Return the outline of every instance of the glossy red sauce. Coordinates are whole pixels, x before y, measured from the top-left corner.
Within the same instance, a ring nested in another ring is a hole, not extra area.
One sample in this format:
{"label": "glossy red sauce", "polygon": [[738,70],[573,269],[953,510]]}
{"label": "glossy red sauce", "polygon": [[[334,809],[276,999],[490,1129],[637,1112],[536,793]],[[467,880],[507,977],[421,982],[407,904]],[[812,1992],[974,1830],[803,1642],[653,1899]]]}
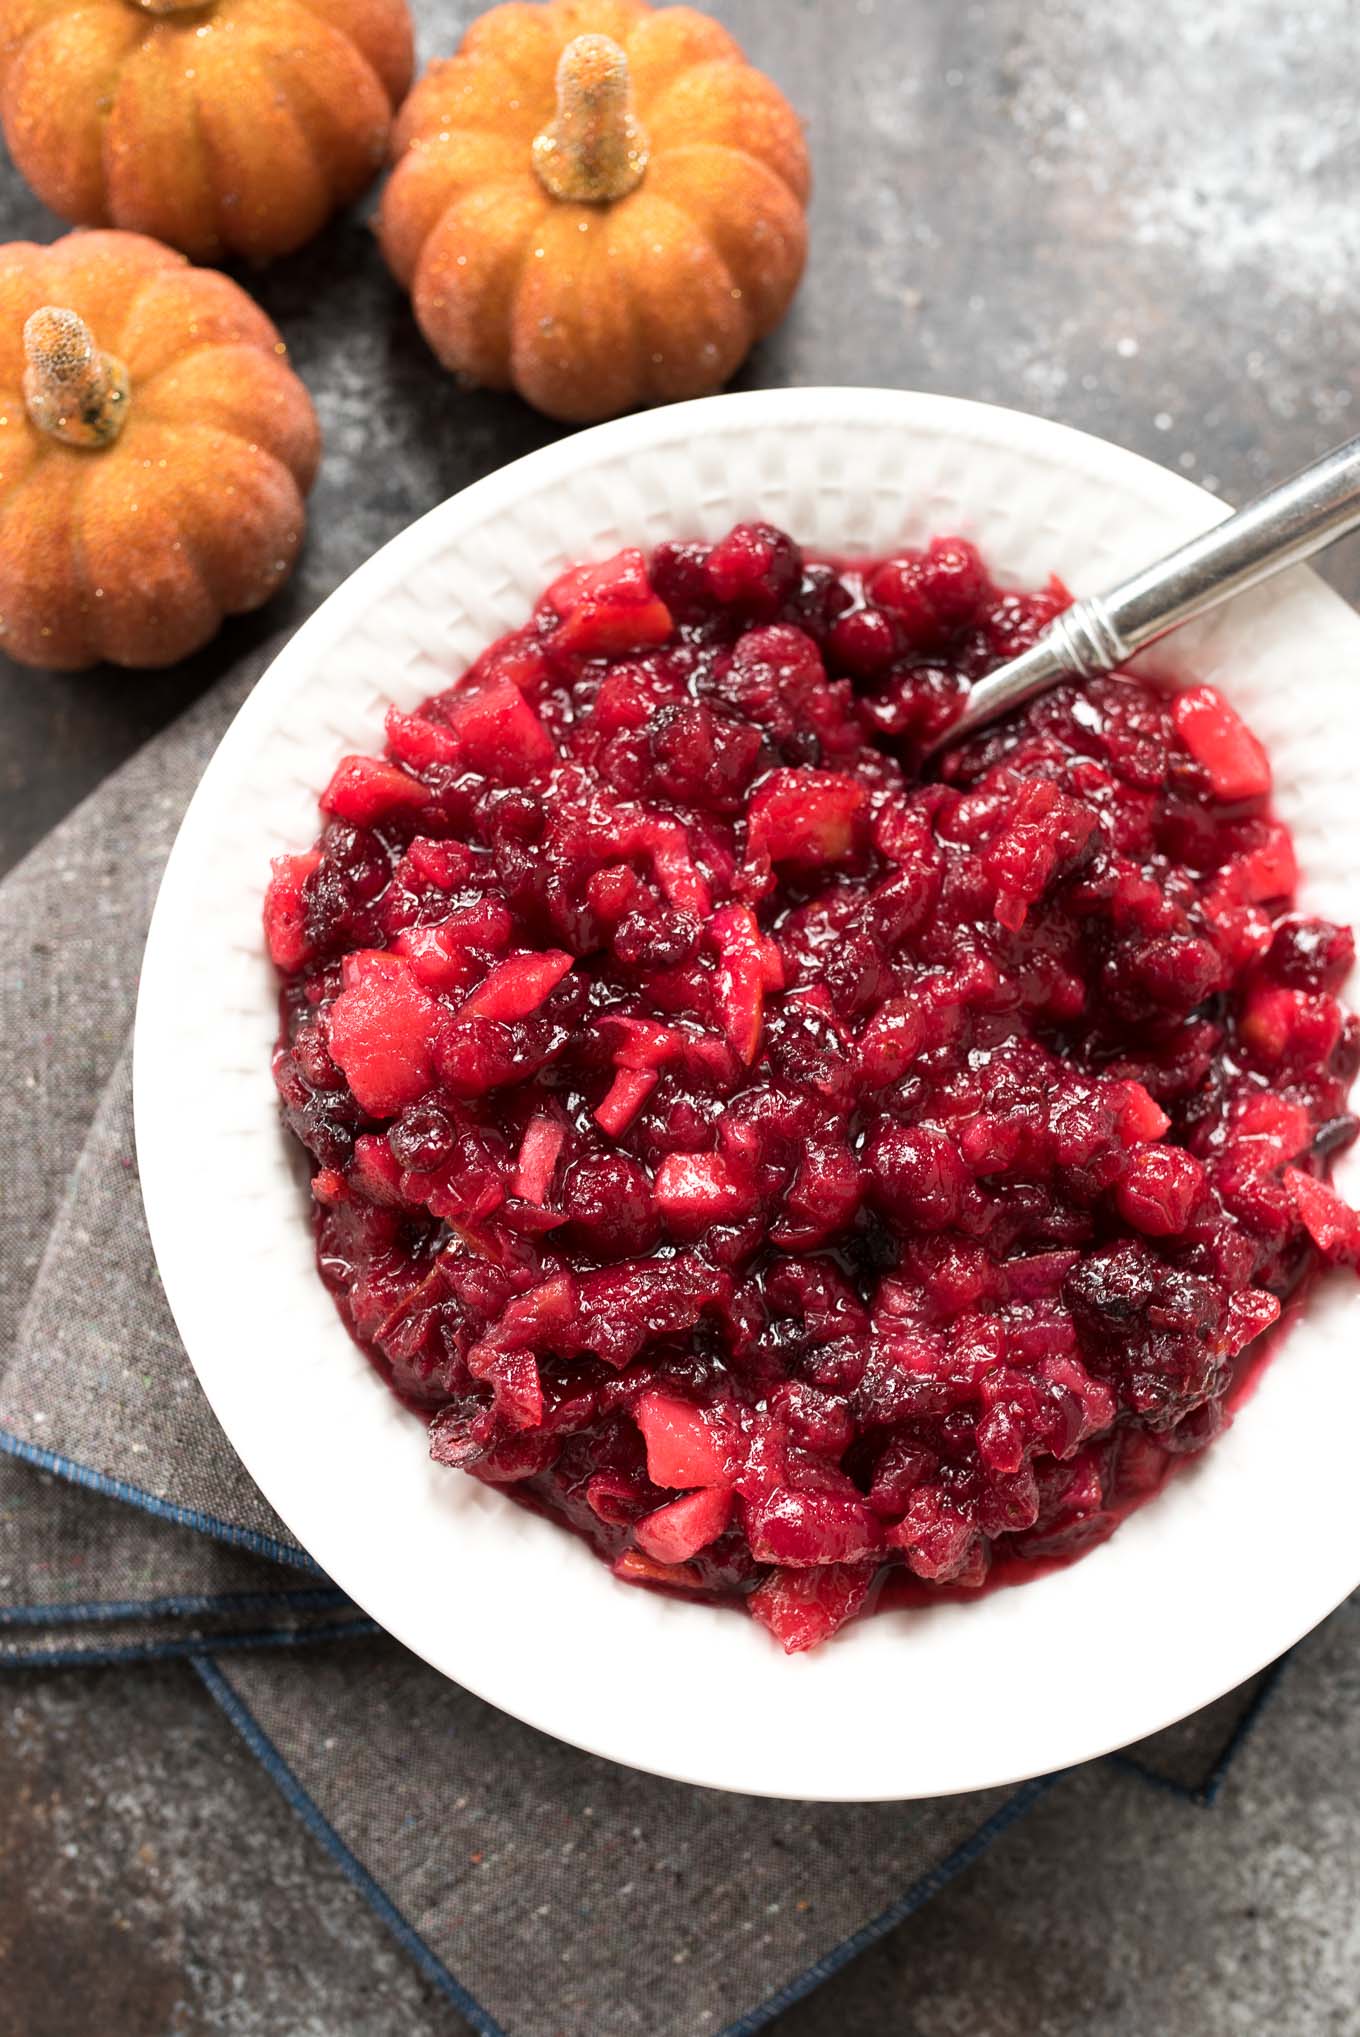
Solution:
{"label": "glossy red sauce", "polygon": [[1357,1257],[1357,1221],[1323,1182],[1329,1156],[1355,1135],[1347,1103],[1360,1034],[1335,997],[1354,953],[1349,932],[1293,914],[1294,851],[1269,808],[1269,764],[1254,737],[1210,688],[1165,697],[1128,678],[1058,691],[919,774],[919,748],[948,724],[972,679],[1028,643],[1066,600],[1063,588],[1003,593],[960,538],[870,564],[808,560],[782,532],[746,525],[717,545],[669,545],[567,573],[459,685],[389,722],[385,756],[345,759],[321,799],[325,827],[312,851],[277,861],[264,917],[283,985],[275,1074],[287,1123],[312,1156],[319,1267],[353,1333],[400,1396],[429,1422],[432,1454],[582,1533],[624,1580],[743,1604],[791,1650],[813,1645],[858,1612],[1029,1576],[1094,1544],[1220,1429],[1243,1362],[1311,1266]]}

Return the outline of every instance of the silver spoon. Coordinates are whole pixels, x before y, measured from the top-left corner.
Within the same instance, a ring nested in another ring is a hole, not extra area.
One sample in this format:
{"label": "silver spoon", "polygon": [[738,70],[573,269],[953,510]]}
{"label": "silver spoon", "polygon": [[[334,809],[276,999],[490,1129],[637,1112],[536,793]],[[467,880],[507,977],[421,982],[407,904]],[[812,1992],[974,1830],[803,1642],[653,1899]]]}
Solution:
{"label": "silver spoon", "polygon": [[996,669],[973,685],[962,713],[930,746],[938,751],[1064,680],[1084,681],[1117,668],[1153,641],[1311,555],[1360,526],[1360,440],[1357,436],[1107,593],[1077,601],[1053,620],[1030,649]]}

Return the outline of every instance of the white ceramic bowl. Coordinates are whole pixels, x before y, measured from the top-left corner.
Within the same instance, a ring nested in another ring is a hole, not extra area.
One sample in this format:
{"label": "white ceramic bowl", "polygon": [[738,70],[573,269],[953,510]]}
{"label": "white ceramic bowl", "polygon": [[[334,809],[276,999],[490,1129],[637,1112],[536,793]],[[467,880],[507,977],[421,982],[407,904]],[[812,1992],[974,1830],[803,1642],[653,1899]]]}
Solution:
{"label": "white ceramic bowl", "polygon": [[[428,1462],[423,1427],[388,1394],[346,1334],[315,1274],[304,1197],[278,1120],[268,1068],[276,995],[260,936],[260,899],[271,855],[314,839],[316,795],[341,752],[378,745],[385,702],[412,707],[513,624],[565,563],[668,536],[718,535],[740,516],[766,516],[810,546],[853,555],[956,530],[974,536],[1000,579],[1034,585],[1056,569],[1078,592],[1093,591],[1224,514],[1219,501],[1120,448],[1021,414],[932,396],[869,390],[808,389],[722,397],[629,418],[567,439],[477,483],[399,535],[331,597],[275,661],[222,743],[189,809],[165,877],[146,954],[137,1029],[136,1112],[142,1186],[164,1285],[193,1364],[226,1433],[269,1500],[326,1571],[394,1635],[460,1684],[546,1732],[631,1766],[730,1790],[818,1799],[906,1798],[989,1786],[1095,1756],[1180,1718],[1259,1669],[1325,1615],[1360,1582],[1353,1439],[1360,1433],[1360,1282],[1318,1291],[1229,1433],[1104,1546],[1071,1568],[973,1604],[875,1617],[809,1657],[786,1659],[753,1621],[620,1586],[580,1543],[489,1489]],[[1309,903],[1342,919],[1360,919],[1360,723],[1354,707],[1360,621],[1311,575],[1297,571],[1176,644],[1176,666],[1222,686],[1272,750],[1280,810],[1296,830]],[[193,1113],[195,1172],[186,1182],[184,1128]]]}

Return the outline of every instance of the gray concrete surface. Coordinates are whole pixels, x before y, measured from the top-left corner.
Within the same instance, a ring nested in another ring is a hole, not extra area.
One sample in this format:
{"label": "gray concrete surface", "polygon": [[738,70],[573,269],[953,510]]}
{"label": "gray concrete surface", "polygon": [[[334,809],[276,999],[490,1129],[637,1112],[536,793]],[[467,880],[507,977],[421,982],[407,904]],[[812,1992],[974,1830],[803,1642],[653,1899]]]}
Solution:
{"label": "gray concrete surface", "polygon": [[[743,371],[747,386],[825,381],[924,387],[1014,404],[1101,433],[1238,498],[1356,428],[1360,329],[1360,129],[1354,0],[1205,0],[1150,9],[1079,0],[725,0],[715,7],[808,116],[818,182],[810,272],[791,319]],[[1337,2037],[1360,2029],[1355,1610],[1348,1610],[1309,1643],[1215,1811],[1206,1814],[1126,1778],[1110,1793],[1086,1776],[1066,1782],[974,1871],[778,2024],[792,2037]],[[444,2037],[461,2029],[298,1825],[184,1667],[132,1672],[27,1674],[0,1685],[0,2037],[157,2037],[211,2031],[234,2037]],[[457,391],[434,369],[357,216],[252,285],[283,327],[322,414],[328,449],[303,570],[267,619],[234,627],[188,668],[169,674],[40,678],[0,661],[0,868],[12,861],[96,781],[269,628],[302,616],[381,541],[454,488],[555,434],[513,400]],[[0,238],[50,238],[57,226],[0,164]],[[414,0],[425,56],[449,49],[470,5]],[[1344,592],[1360,594],[1360,545],[1353,541],[1326,568]]]}

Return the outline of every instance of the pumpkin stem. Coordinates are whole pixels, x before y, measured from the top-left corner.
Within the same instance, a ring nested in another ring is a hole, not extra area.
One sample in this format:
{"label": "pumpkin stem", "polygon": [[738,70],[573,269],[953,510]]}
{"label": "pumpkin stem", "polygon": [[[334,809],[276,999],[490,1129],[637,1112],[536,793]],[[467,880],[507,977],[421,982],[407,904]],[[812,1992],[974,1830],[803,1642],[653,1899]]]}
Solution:
{"label": "pumpkin stem", "polygon": [[116,439],[126,419],[129,394],[129,374],[122,362],[98,349],[85,322],[69,309],[47,305],[30,314],[22,333],[27,366],[23,378],[23,396],[29,416],[36,426],[69,445],[88,448],[106,447]]}
{"label": "pumpkin stem", "polygon": [[145,12],[158,16],[171,15],[182,12],[204,12],[214,4],[214,0],[129,0],[131,4]]}
{"label": "pumpkin stem", "polygon": [[584,33],[570,41],[562,52],[556,73],[557,109],[555,118],[533,143],[533,162],[540,180],[554,199],[603,204],[623,197],[640,182],[648,162],[648,143],[632,113],[630,76],[625,51],[608,36]]}

